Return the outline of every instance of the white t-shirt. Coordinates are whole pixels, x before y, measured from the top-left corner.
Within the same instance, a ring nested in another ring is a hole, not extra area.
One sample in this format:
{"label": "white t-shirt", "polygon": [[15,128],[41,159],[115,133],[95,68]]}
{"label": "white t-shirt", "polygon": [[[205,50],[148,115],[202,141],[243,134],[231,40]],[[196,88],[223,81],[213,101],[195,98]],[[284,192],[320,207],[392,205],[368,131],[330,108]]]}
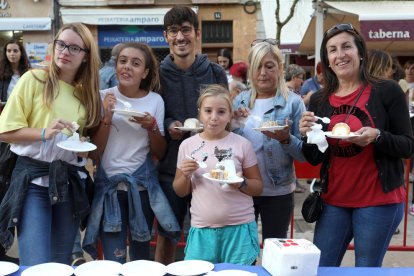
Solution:
{"label": "white t-shirt", "polygon": [[[131,174],[143,164],[150,149],[148,132],[138,124],[129,121],[129,117],[115,112],[113,115],[111,128],[107,143],[102,158],[101,163],[108,177],[121,173]],[[117,87],[113,87],[108,89],[99,91],[103,100],[107,92],[113,92],[115,97],[130,103],[132,105],[131,109],[140,112],[148,112],[156,118],[157,124],[162,135],[164,135],[164,128],[163,124],[164,118],[164,103],[160,95],[150,91],[145,97],[139,98],[129,98],[120,93]],[[118,101],[115,108],[119,109],[125,109],[124,105]]]}
{"label": "white t-shirt", "polygon": [[[201,176],[214,168],[218,161],[214,154],[216,145],[219,150],[231,150],[231,159],[235,162],[236,172],[242,171],[242,168],[248,168],[258,164],[251,143],[243,137],[230,132],[227,136],[219,140],[210,141],[203,139],[197,134],[183,141],[179,150],[177,164],[178,168],[183,160],[194,152],[193,157],[198,160],[202,160],[204,156],[208,156],[206,162],[208,168],[200,168],[195,171],[191,179],[192,196],[190,212],[191,214],[191,225],[198,228],[207,227],[221,227],[231,225],[238,225],[251,222],[255,219],[252,197],[245,194],[237,190],[233,190],[228,187],[222,187],[219,182],[212,181]],[[204,147],[202,145],[204,140]]]}
{"label": "white t-shirt", "polygon": [[13,74],[10,82],[8,87],[7,94],[7,98],[9,98],[11,93],[17,82],[20,78],[20,75],[14,74]]}

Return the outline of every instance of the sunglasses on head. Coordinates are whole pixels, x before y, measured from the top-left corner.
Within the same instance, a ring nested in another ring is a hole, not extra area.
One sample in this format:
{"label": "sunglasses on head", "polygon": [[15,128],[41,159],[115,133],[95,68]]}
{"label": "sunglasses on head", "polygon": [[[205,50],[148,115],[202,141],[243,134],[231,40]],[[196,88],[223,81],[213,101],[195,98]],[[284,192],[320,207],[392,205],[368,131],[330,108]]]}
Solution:
{"label": "sunglasses on head", "polygon": [[351,31],[357,33],[356,29],[354,28],[352,24],[348,23],[340,23],[342,24],[338,24],[332,27],[325,32],[324,37],[330,36],[331,35],[335,32],[336,33],[338,31]]}
{"label": "sunglasses on head", "polygon": [[272,38],[268,38],[264,39],[258,39],[254,40],[251,44],[251,48],[252,47],[259,43],[266,42],[272,45],[277,45],[277,40]]}

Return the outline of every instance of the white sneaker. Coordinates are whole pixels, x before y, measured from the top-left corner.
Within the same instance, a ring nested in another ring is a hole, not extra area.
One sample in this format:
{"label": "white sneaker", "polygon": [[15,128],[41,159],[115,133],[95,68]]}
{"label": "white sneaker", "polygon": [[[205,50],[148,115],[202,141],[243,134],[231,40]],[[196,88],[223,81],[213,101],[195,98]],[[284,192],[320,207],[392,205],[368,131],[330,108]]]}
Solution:
{"label": "white sneaker", "polygon": [[409,209],[409,214],[413,216],[414,216],[414,205],[413,203]]}

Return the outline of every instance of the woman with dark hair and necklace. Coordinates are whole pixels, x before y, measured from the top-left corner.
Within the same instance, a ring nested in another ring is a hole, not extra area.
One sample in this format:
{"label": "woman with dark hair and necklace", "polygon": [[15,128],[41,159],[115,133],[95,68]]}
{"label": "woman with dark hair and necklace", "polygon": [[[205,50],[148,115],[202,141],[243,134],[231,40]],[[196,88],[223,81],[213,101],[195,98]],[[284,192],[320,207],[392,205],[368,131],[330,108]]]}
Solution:
{"label": "woman with dark hair and necklace", "polygon": [[325,32],[321,47],[321,60],[324,73],[325,85],[318,93],[312,95],[308,111],[303,113],[300,123],[300,133],[305,136],[317,119],[314,115],[330,118],[330,123],[322,125],[324,131],[332,130],[337,123],[346,123],[354,135],[342,139],[328,138],[329,148],[323,153],[313,144],[303,143],[302,150],[307,160],[313,165],[321,164],[321,186],[324,203],[322,213],[315,226],[314,243],[321,251],[320,266],[339,266],[350,242],[354,238],[355,250],[355,267],[380,267],[391,239],[403,216],[405,199],[403,158],[409,158],[413,151],[414,140],[409,119],[409,114],[403,91],[396,82],[376,77],[368,72],[368,56],[365,42],[357,30],[350,24],[339,24]]}

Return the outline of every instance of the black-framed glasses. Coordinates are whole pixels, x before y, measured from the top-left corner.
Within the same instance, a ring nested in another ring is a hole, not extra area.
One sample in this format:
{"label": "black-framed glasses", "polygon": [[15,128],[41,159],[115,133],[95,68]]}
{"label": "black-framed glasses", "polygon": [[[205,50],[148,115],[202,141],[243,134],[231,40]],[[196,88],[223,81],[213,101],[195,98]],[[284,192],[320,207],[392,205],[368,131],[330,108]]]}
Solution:
{"label": "black-framed glasses", "polygon": [[187,36],[191,35],[192,31],[193,31],[193,27],[191,26],[182,26],[180,27],[174,26],[167,28],[167,35],[171,37],[176,37],[178,34],[178,32],[181,32],[183,36]]}
{"label": "black-framed glasses", "polygon": [[342,24],[338,24],[332,27],[325,32],[324,37],[329,36],[334,32],[339,31],[350,31],[357,32],[353,26],[352,24],[348,23],[340,23]]}
{"label": "black-framed glasses", "polygon": [[272,38],[267,38],[265,39],[258,39],[254,40],[251,44],[251,47],[255,46],[257,44],[262,42],[266,42],[272,45],[277,45],[277,40]]}
{"label": "black-framed glasses", "polygon": [[61,51],[61,52],[65,50],[67,48],[70,54],[74,55],[78,55],[81,51],[87,52],[86,53],[90,51],[87,49],[82,48],[79,46],[74,44],[68,45],[63,41],[61,40],[55,40],[54,42],[56,50]]}

